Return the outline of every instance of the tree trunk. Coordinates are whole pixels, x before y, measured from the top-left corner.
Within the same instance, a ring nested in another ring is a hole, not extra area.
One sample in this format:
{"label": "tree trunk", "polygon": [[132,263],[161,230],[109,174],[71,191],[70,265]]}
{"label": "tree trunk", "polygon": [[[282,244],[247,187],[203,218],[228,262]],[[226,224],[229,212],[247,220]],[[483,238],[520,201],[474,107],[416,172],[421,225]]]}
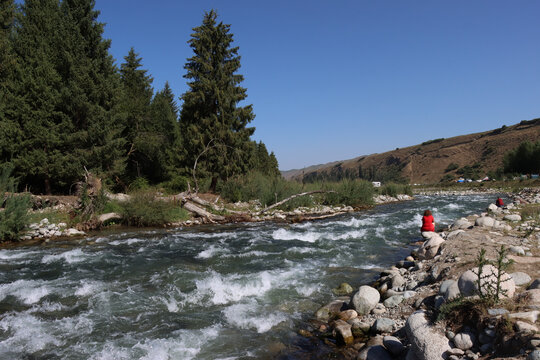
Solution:
{"label": "tree trunk", "polygon": [[49,176],[47,174],[44,180],[44,186],[46,195],[51,195],[52,193],[51,185]]}
{"label": "tree trunk", "polygon": [[210,188],[210,192],[215,193],[217,186],[218,178],[215,176],[213,176],[211,181]]}

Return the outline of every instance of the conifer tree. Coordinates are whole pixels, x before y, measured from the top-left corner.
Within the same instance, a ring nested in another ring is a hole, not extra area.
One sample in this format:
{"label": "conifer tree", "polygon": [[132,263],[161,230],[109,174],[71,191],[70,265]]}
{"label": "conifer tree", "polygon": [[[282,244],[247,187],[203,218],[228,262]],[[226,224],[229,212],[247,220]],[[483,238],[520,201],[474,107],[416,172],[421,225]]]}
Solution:
{"label": "conifer tree", "polygon": [[211,177],[211,190],[215,190],[218,179],[225,179],[230,176],[247,171],[249,162],[250,138],[255,129],[246,126],[254,119],[251,105],[240,107],[239,103],[247,97],[245,88],[239,86],[244,77],[236,72],[240,69],[240,58],[237,47],[232,47],[233,36],[230,32],[230,26],[217,21],[217,13],[212,10],[204,15],[202,24],[195,28],[188,42],[194,53],[184,66],[187,72],[184,76],[188,81],[189,90],[182,95],[183,104],[180,119],[180,125],[188,167],[193,166],[196,158],[206,150],[197,170],[199,174]]}
{"label": "conifer tree", "polygon": [[13,40],[15,33],[14,29],[15,15],[15,5],[13,0],[2,0],[0,3],[0,168],[8,165],[16,155],[21,134],[19,125],[15,120],[14,114],[18,110],[13,93],[16,79],[18,62],[13,49]]}
{"label": "conifer tree", "polygon": [[128,54],[124,58],[125,62],[121,64],[120,71],[123,89],[123,98],[121,104],[121,108],[125,118],[125,122],[124,137],[127,141],[125,150],[128,158],[127,169],[128,176],[131,180],[137,177],[142,177],[147,173],[146,169],[152,162],[152,155],[156,150],[156,139],[152,138],[150,112],[150,107],[153,94],[152,83],[153,79],[147,74],[147,70],[141,69],[141,62],[142,60],[132,47]]}

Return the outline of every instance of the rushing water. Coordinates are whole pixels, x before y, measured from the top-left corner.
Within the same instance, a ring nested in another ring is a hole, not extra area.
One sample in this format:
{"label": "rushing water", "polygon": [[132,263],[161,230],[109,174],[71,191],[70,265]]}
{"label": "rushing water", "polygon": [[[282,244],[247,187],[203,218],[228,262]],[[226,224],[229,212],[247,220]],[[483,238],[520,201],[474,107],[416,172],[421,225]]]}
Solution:
{"label": "rushing water", "polygon": [[381,206],[366,212],[351,214],[321,221],[296,224],[264,223],[118,233],[85,239],[78,242],[56,242],[49,245],[0,250],[0,359],[254,359],[274,357],[278,350],[285,350],[288,358],[309,357],[310,344],[295,333],[319,307],[331,299],[331,289],[346,281],[355,287],[372,279],[380,268],[389,266],[409,254],[411,241],[418,239],[422,210],[432,208],[438,227],[462,216],[479,212],[495,199],[493,195],[420,197],[413,201]]}

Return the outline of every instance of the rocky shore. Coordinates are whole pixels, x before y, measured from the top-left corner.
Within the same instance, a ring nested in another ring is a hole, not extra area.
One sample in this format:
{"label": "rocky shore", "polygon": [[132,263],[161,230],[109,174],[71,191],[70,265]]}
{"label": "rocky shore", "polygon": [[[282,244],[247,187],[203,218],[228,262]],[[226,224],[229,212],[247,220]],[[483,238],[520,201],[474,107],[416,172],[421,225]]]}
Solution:
{"label": "rocky shore", "polygon": [[[312,328],[300,331],[303,336],[315,336],[334,348],[336,353],[346,359],[375,360],[395,359],[422,360],[447,359],[488,359],[507,358],[540,360],[540,337],[538,319],[540,312],[540,223],[539,212],[532,211],[531,219],[522,219],[523,208],[540,204],[540,189],[525,189],[515,196],[512,203],[503,209],[491,204],[484,213],[456,220],[445,232],[431,234],[410,256],[388,269],[384,269],[373,283],[354,289],[346,283],[333,290],[337,297],[318,310],[312,323]],[[495,260],[499,257],[502,261],[483,264],[478,260],[481,248],[485,253],[485,258]],[[502,256],[501,245],[508,251]]]}

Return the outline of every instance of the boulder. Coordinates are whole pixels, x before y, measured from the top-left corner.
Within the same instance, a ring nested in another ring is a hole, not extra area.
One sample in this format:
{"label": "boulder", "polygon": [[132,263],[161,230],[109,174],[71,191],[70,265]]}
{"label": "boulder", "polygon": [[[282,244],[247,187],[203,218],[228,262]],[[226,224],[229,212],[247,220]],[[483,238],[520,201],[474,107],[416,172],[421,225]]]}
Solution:
{"label": "boulder", "polygon": [[404,352],[405,347],[398,338],[397,338],[393,336],[385,336],[383,339],[383,344],[384,346],[392,355],[397,356]]}
{"label": "boulder", "polygon": [[456,335],[453,340],[453,341],[457,348],[458,348],[465,351],[472,348],[474,344],[475,338],[474,334],[470,332],[464,332],[456,334]]}
{"label": "boulder", "polygon": [[518,246],[511,246],[508,250],[510,251],[508,252],[521,256],[525,256],[525,251],[522,247]]}
{"label": "boulder", "polygon": [[391,288],[394,289],[398,288],[404,285],[405,284],[405,280],[401,275],[397,274],[393,276],[391,280]]}
{"label": "boulder", "polygon": [[[478,287],[478,268],[474,268],[467,271],[461,275],[458,281],[459,292],[464,296],[471,296],[479,294]],[[515,292],[515,284],[512,278],[506,272],[501,275],[501,281],[500,285],[503,293],[499,294],[499,298],[507,297],[512,298]],[[497,269],[491,265],[486,265],[483,267],[482,278],[480,284],[483,289],[490,284],[494,286],[496,285],[497,277]]]}
{"label": "boulder", "polygon": [[113,213],[110,213],[102,214],[98,216],[98,220],[100,223],[104,223],[111,220],[122,220],[122,215],[117,213],[111,212]]}
{"label": "boulder", "polygon": [[437,234],[433,232],[434,235],[420,247],[417,252],[418,258],[422,260],[427,259],[433,259],[438,252],[439,248],[444,241],[444,239]]}
{"label": "boulder", "polygon": [[381,318],[376,320],[372,326],[371,331],[376,334],[387,333],[391,333],[395,324],[395,321],[391,319],[385,318]]}
{"label": "boulder", "polygon": [[342,320],[337,320],[335,323],[334,328],[333,335],[339,343],[343,344],[348,345],[352,344],[354,341],[354,337],[353,337],[351,329],[351,325],[346,322]]}
{"label": "boulder", "polygon": [[452,239],[460,234],[465,233],[465,231],[460,229],[461,230],[457,230],[450,232],[447,236],[447,240],[448,240]]}
{"label": "boulder", "polygon": [[509,314],[508,317],[512,319],[523,320],[533,323],[536,323],[540,314],[540,311],[535,310],[535,311],[524,312],[514,313]]}
{"label": "boulder", "polygon": [[515,324],[515,328],[518,332],[534,334],[538,332],[540,332],[539,331],[538,327],[529,323],[522,321],[516,321]]}
{"label": "boulder", "polygon": [[528,354],[527,360],[540,360],[540,350],[535,350]]}
{"label": "boulder", "polygon": [[523,272],[517,272],[510,274],[510,275],[514,281],[515,285],[518,286],[524,285],[529,283],[530,281],[531,283],[531,277],[527,274]]}
{"label": "boulder", "polygon": [[509,215],[505,215],[503,219],[509,221],[515,222],[520,221],[522,220],[521,216],[517,214],[507,214]]}
{"label": "boulder", "polygon": [[407,355],[407,360],[439,360],[443,358],[446,351],[450,350],[449,340],[444,335],[439,333],[436,329],[429,325],[428,320],[426,319],[424,311],[417,311],[408,317],[406,322],[405,329],[408,339],[411,345],[410,349]]}
{"label": "boulder", "polygon": [[495,219],[492,218],[488,216],[484,216],[477,218],[475,222],[475,226],[486,227],[493,227],[495,224]]}
{"label": "boulder", "polygon": [[500,213],[500,208],[496,206],[498,205],[493,204],[490,204],[487,209],[488,211],[489,213],[489,211],[498,213],[499,211]]}
{"label": "boulder", "polygon": [[332,317],[337,315],[343,310],[347,308],[345,301],[341,300],[333,300],[316,311],[315,316],[318,320],[324,321],[328,321]]}
{"label": "boulder", "polygon": [[359,314],[367,314],[376,306],[380,299],[380,295],[378,291],[374,288],[366,285],[360,287],[357,293],[353,296],[351,300],[351,304],[358,313]]}
{"label": "boulder", "polygon": [[351,325],[351,330],[353,334],[355,337],[359,337],[363,336],[368,333],[371,327],[372,326],[368,323],[361,321],[361,319],[357,317],[358,318],[351,319],[346,322]]}
{"label": "boulder", "polygon": [[442,282],[439,289],[439,294],[445,294],[447,290],[452,284],[456,282],[455,280],[446,280]]}

